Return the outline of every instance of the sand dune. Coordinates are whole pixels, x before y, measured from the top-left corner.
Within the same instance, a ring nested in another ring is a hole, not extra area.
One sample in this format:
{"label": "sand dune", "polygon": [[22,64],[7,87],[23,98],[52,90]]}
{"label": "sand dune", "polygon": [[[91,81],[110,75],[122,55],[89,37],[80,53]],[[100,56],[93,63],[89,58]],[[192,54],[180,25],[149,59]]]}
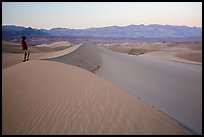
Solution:
{"label": "sand dune", "polygon": [[56,42],[49,44],[45,44],[37,45],[37,47],[47,47],[52,48],[65,47],[70,47],[71,45],[71,43],[67,41],[59,41],[61,42]]}
{"label": "sand dune", "polygon": [[[163,58],[167,57],[167,58],[169,57],[173,59],[172,57],[177,57],[178,59],[175,58],[175,60],[181,61],[180,60],[182,61],[180,62],[195,63],[193,62],[197,63],[196,62],[198,63],[202,63],[202,51],[198,50],[197,52],[197,50],[193,51],[195,50],[183,51],[178,51],[172,50],[174,51],[159,51],[151,52],[141,55],[144,56],[156,56],[165,57]],[[186,59],[184,60],[181,59]]]}
{"label": "sand dune", "polygon": [[182,128],[177,122],[136,98],[89,72],[74,66],[51,61],[32,60],[28,62],[18,64],[3,70],[3,117],[3,135],[12,134],[24,135],[27,134],[189,134],[189,132]]}
{"label": "sand dune", "polygon": [[174,118],[191,130],[194,134],[202,134],[202,69],[202,64],[200,63],[189,61],[185,61],[182,59],[170,56],[169,55],[167,59],[162,56],[147,56],[148,53],[141,56],[138,56],[115,52],[108,49],[102,47],[98,47],[100,51],[101,55],[102,61],[100,68],[96,72],[96,74],[122,88],[139,97],[163,112]]}
{"label": "sand dune", "polygon": [[75,45],[71,47],[67,48],[63,50],[52,52],[47,53],[43,53],[33,54],[37,56],[36,57],[35,59],[48,59],[60,57],[71,53],[73,52],[81,46],[81,44],[77,45]]}
{"label": "sand dune", "polygon": [[98,50],[97,46],[91,43],[84,43],[76,50],[75,50],[69,54],[63,55],[65,56],[60,56],[55,58],[49,59],[49,60],[61,62],[68,64],[69,64],[83,68],[89,71],[93,72],[100,67],[101,61],[100,52]]}
{"label": "sand dune", "polygon": [[[162,56],[167,57],[167,56],[180,58],[183,59],[188,60],[186,61],[202,62],[202,43],[187,43],[183,42],[185,43],[125,43],[120,45],[112,44],[99,44],[99,46],[101,46],[105,47],[114,51],[131,54],[134,55],[145,55]],[[179,60],[178,58],[177,60]]]}
{"label": "sand dune", "polygon": [[[127,54],[117,53],[98,47],[90,42],[72,46],[61,45],[53,45],[52,49],[65,47],[57,51],[32,53],[31,60],[22,64],[19,58],[23,54],[3,54],[3,93],[2,91],[3,99],[3,134],[97,134],[192,134],[180,125],[176,120],[185,125],[182,121],[194,117],[196,112],[197,120],[189,119],[189,122],[193,120],[192,125],[195,126],[195,122],[200,119],[200,77],[196,77],[200,72],[200,66],[192,66],[178,64],[175,62],[169,62],[160,58],[150,58],[147,56],[132,56]],[[196,96],[197,100],[189,106],[185,104],[186,99],[180,100],[175,92],[180,93],[178,88],[179,78],[190,71],[188,76],[192,74],[191,79],[186,78],[182,84],[186,84],[186,90],[190,92],[195,85],[190,84],[192,80],[198,81],[195,97],[190,98],[191,93],[185,94],[191,103]],[[146,98],[141,97],[142,93],[146,95],[154,101],[149,105],[122,89],[127,89],[127,91],[132,88],[138,93],[140,97],[146,101]],[[185,113],[181,113],[178,109],[180,119],[175,118],[172,114],[171,97],[174,97],[177,105],[176,109],[182,106]],[[170,92],[167,100],[161,91],[166,91],[166,87]],[[160,109],[163,111],[176,119],[174,119],[159,111],[157,109],[162,107],[166,109]],[[172,81],[174,75],[175,77],[173,84],[168,85],[168,80]],[[150,97],[146,89],[151,89],[153,92]],[[200,128],[200,120],[196,126],[196,128]],[[160,86],[156,85],[157,81],[161,81]],[[44,44],[38,48],[47,48]],[[169,105],[164,100],[164,103],[161,99],[169,101]],[[155,99],[161,101],[154,103]],[[189,113],[192,109],[195,113]],[[185,70],[180,72],[181,67]],[[170,78],[165,79],[166,76],[170,76]],[[156,110],[152,105],[156,105]],[[146,92],[141,86],[145,87]],[[169,71],[170,67],[174,69]],[[116,85],[111,84],[110,81]],[[163,105],[158,107],[157,105]]]}

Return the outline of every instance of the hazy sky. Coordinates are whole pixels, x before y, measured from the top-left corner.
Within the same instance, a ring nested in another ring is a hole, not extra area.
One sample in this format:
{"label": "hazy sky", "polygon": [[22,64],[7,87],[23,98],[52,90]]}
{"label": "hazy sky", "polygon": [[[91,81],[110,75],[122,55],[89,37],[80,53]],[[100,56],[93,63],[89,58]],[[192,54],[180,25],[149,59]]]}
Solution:
{"label": "hazy sky", "polygon": [[202,2],[143,2],[80,2],[18,2],[2,2],[2,25],[16,25],[28,27],[39,28],[43,28],[48,29],[56,27],[73,28],[79,28],[100,27],[117,25],[118,26],[124,26],[132,24],[138,25],[139,24],[149,25],[150,24],[157,24],[180,25],[202,27]]}

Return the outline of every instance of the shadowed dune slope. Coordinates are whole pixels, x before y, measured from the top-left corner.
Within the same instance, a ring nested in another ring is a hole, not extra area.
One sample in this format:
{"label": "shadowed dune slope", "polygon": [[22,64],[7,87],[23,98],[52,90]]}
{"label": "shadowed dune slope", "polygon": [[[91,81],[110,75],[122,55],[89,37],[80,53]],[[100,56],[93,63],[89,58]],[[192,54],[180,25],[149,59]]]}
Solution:
{"label": "shadowed dune slope", "polygon": [[98,47],[101,53],[101,57],[102,61],[101,66],[95,73],[96,74],[118,86],[130,92],[165,113],[174,118],[184,125],[194,133],[197,134],[202,134],[202,63],[197,62],[193,62],[171,56],[166,57],[162,56],[148,56],[148,53],[141,56],[130,55],[116,52],[110,50],[103,47]]}
{"label": "shadowed dune slope", "polygon": [[101,58],[99,50],[98,52],[98,47],[92,43],[90,43],[86,42],[88,43],[83,43],[78,49],[70,53],[63,56],[58,57],[49,59],[49,60],[61,62],[72,65],[77,66],[81,68],[83,68],[91,72],[94,72],[98,67],[99,69],[101,62]]}

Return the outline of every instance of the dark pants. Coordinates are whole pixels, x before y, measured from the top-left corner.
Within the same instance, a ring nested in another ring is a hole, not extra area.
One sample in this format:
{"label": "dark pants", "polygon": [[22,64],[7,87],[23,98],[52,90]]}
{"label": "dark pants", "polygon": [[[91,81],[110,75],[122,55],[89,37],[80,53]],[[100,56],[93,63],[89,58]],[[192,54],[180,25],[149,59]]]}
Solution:
{"label": "dark pants", "polygon": [[[29,56],[30,54],[27,49],[22,50],[24,51],[24,61],[29,60]],[[26,57],[27,57],[27,58],[26,59]]]}

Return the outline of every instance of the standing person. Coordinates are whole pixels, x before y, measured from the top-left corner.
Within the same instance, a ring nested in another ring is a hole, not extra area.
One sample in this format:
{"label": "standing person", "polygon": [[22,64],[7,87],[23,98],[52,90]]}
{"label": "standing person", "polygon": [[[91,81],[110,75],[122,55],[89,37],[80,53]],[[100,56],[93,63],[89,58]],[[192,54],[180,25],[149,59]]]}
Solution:
{"label": "standing person", "polygon": [[[29,59],[30,52],[29,54],[28,49],[28,48],[27,44],[25,40],[27,39],[25,38],[27,37],[23,36],[22,37],[21,43],[22,49],[24,52],[24,58],[23,62],[30,60]],[[27,59],[26,57],[27,55]]]}

